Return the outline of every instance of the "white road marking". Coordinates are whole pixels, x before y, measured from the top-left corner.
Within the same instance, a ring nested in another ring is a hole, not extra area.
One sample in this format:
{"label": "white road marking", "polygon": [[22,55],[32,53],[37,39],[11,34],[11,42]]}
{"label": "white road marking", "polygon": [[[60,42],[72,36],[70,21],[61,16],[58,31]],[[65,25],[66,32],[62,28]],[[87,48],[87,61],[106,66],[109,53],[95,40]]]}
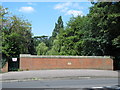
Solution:
{"label": "white road marking", "polygon": [[94,88],[104,88],[102,87],[91,87]]}

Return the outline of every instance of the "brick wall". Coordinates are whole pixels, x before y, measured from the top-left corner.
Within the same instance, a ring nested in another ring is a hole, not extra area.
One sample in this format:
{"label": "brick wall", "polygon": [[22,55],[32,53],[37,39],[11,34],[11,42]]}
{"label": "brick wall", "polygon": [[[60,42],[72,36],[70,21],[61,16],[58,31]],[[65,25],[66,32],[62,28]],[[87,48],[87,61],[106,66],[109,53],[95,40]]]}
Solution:
{"label": "brick wall", "polygon": [[8,72],[8,62],[6,62],[5,66],[2,68],[1,69],[2,72]]}
{"label": "brick wall", "polygon": [[94,56],[38,56],[26,54],[21,54],[20,57],[20,69],[25,70],[33,70],[48,69],[98,69],[109,70],[113,70],[113,61],[110,57]]}

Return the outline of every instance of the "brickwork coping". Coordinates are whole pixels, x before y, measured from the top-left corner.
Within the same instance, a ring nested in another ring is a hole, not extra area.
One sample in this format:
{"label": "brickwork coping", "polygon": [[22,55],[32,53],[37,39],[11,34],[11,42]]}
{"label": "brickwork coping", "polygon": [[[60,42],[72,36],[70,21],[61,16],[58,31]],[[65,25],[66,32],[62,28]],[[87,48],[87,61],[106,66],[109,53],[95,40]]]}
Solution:
{"label": "brickwork coping", "polygon": [[24,58],[22,57],[27,58],[100,58],[107,59],[108,58],[109,60],[110,56],[67,56],[57,55],[59,56],[51,55],[38,55],[24,54],[20,54],[20,58]]}

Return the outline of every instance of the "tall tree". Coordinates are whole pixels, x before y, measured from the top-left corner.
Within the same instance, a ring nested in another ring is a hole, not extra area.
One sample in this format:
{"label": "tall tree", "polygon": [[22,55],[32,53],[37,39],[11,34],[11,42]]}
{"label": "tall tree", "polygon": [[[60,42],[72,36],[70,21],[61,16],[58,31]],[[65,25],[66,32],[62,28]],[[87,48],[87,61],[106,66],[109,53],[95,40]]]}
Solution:
{"label": "tall tree", "polygon": [[60,32],[61,29],[63,29],[64,25],[63,26],[62,16],[59,16],[58,21],[57,19],[57,23],[55,23],[55,27],[52,33],[52,36],[50,37],[51,45],[53,42],[55,38],[56,40],[56,37]]}
{"label": "tall tree", "polygon": [[63,24],[62,17],[60,15],[56,24],[55,22],[55,27],[53,31],[52,36],[55,37],[59,34],[61,28],[62,29],[63,28]]}
{"label": "tall tree", "polygon": [[0,29],[2,33],[2,52],[3,56],[2,54],[3,57],[1,58],[6,58],[8,60],[13,57],[19,57],[19,54],[26,53],[30,53],[31,49],[32,49],[31,46],[32,35],[31,30],[31,25],[28,20],[25,20],[21,18],[14,15],[9,14],[11,15],[9,15],[7,12],[7,9],[2,7],[1,5],[0,8],[3,11],[1,12],[0,12],[2,19],[2,25]]}
{"label": "tall tree", "polygon": [[82,48],[81,50],[82,46],[83,39],[82,41],[85,31],[83,27],[86,25],[87,18],[85,17],[77,16],[79,17],[72,17],[69,22],[68,22],[66,27],[65,30],[58,35],[61,40],[58,41],[62,43],[61,44],[60,54],[65,55],[81,55]]}
{"label": "tall tree", "polygon": [[[58,41],[59,43],[57,36],[58,38],[58,36],[63,29],[64,27],[62,19],[62,16],[59,16],[57,22],[56,24],[55,22],[55,27],[52,33],[52,35],[49,39],[49,50],[47,54],[52,54],[52,55],[56,54],[54,55],[58,54],[58,52],[59,52],[61,51],[56,51],[56,50],[60,50],[60,45],[58,49]],[[53,53],[55,52],[57,53]],[[57,46],[57,47],[56,48],[56,46]]]}
{"label": "tall tree", "polygon": [[[7,28],[3,30],[3,35],[4,33],[3,40],[4,40],[3,45],[3,52],[10,49],[11,51],[13,49],[11,49],[12,47],[8,47],[9,45],[11,43],[16,44],[16,48],[17,46],[19,49],[19,53],[29,53],[29,50],[28,49],[31,43],[32,36],[31,29],[31,25],[28,21],[24,20],[23,20],[20,18],[16,16],[11,16],[9,21],[7,21],[8,26],[5,27]],[[13,39],[9,39],[15,36],[19,38],[14,38],[17,40],[13,41]],[[12,48],[15,48],[15,46],[14,47]],[[5,47],[6,49],[4,49]],[[8,49],[6,48],[10,48]],[[15,53],[14,55],[16,55]],[[11,56],[10,54],[9,56]]]}
{"label": "tall tree", "polygon": [[0,68],[4,66],[7,60],[8,59],[3,58],[6,56],[1,54],[3,54],[2,51],[2,45],[4,41],[3,40],[3,35],[4,35],[3,31],[6,27],[5,28],[5,23],[7,23],[7,17],[4,16],[8,14],[8,13],[7,9],[9,8],[2,8],[4,7],[0,5],[0,42],[1,40],[0,45],[0,66],[1,64]]}
{"label": "tall tree", "polygon": [[118,9],[120,6],[120,2],[98,2],[93,4],[95,5],[92,7],[91,7],[89,16],[91,24],[90,30],[91,34],[90,37],[92,41],[93,44],[94,42],[96,46],[94,47],[97,47],[91,50],[96,52],[93,53],[101,51],[101,54],[100,53],[98,54],[96,53],[95,55],[107,55],[112,56],[116,55],[115,53],[116,51],[115,46],[114,46],[112,41],[116,38],[119,37],[120,33],[120,29],[119,31],[120,25],[119,26],[120,22],[119,23],[120,16],[120,10]]}

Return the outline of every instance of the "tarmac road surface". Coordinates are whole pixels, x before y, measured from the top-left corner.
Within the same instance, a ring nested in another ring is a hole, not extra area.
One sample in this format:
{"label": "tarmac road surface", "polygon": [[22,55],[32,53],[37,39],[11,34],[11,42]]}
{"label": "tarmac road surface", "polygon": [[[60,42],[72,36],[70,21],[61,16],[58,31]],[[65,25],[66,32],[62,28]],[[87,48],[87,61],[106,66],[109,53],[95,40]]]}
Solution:
{"label": "tarmac road surface", "polygon": [[[15,72],[11,72],[0,74],[2,77],[0,80],[1,83],[2,81],[2,88],[101,88],[106,87],[110,88],[113,87],[114,89],[112,90],[119,90],[120,88],[116,86],[117,85],[119,84],[119,80],[118,77],[119,75],[117,71],[105,70],[101,70],[83,69],[61,69],[59,70],[43,70],[25,71]],[[104,89],[107,90],[111,90],[109,89]],[[119,89],[116,89],[114,88],[118,88],[119,88]]]}
{"label": "tarmac road surface", "polygon": [[52,79],[46,80],[40,80],[36,81],[36,80],[20,82],[3,82],[2,84],[2,88],[86,88],[101,87],[108,87],[118,85],[118,79],[116,78],[77,78],[79,79],[75,78],[77,79],[54,79],[50,80]]}

